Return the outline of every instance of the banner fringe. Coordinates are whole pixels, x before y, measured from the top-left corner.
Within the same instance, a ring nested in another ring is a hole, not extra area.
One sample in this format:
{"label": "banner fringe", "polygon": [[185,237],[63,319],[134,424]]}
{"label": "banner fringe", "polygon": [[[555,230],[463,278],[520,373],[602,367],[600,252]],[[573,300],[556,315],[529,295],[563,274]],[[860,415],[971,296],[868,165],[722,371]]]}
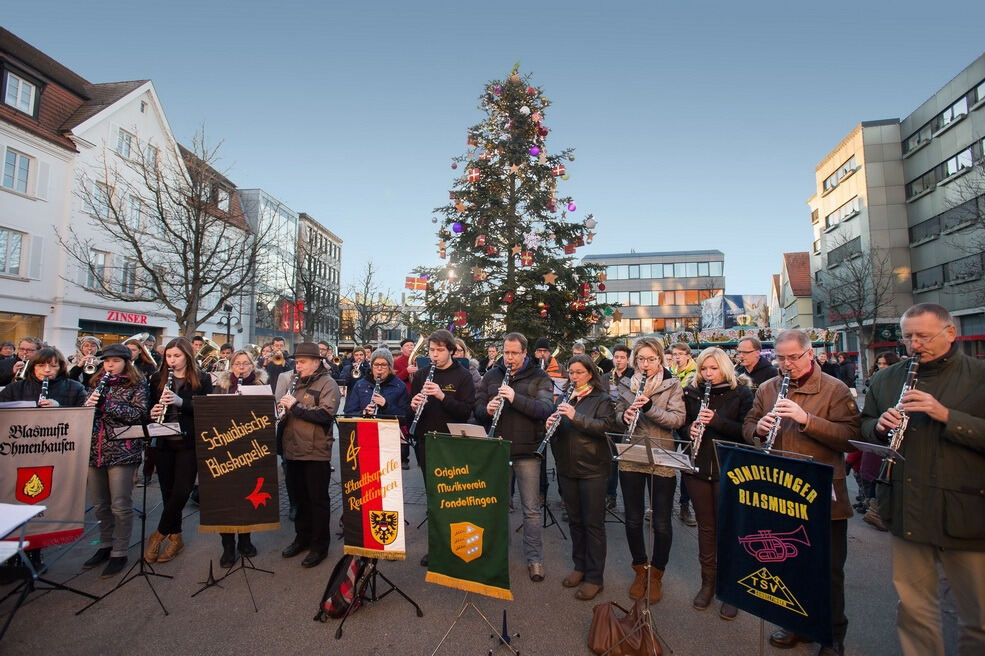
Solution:
{"label": "banner fringe", "polygon": [[406,552],[402,551],[389,551],[377,550],[345,545],[343,548],[343,553],[346,554],[364,557],[394,561],[406,559]]}
{"label": "banner fringe", "polygon": [[248,533],[262,531],[271,531],[280,530],[281,526],[280,522],[268,523],[245,525],[226,526],[224,525],[199,525],[199,532],[216,534],[225,533]]}
{"label": "banner fringe", "polygon": [[428,571],[425,578],[426,582],[433,583],[480,594],[491,597],[512,601],[513,597],[511,590],[482,584],[473,581],[460,579],[435,572]]}

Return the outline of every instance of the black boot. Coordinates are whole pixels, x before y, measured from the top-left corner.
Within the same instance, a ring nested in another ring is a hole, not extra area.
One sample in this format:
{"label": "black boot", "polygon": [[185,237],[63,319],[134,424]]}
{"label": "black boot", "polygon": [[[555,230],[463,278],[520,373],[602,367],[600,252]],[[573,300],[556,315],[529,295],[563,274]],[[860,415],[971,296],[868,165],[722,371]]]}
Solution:
{"label": "black boot", "polygon": [[248,558],[256,557],[257,551],[251,540],[251,533],[242,533],[239,535],[238,548],[239,553]]}
{"label": "black boot", "polygon": [[223,551],[219,561],[220,568],[229,569],[236,563],[236,545],[235,534],[229,533],[222,533],[221,536]]}
{"label": "black boot", "polygon": [[83,569],[90,569],[108,560],[110,557],[112,551],[111,547],[102,547],[95,552],[95,554],[83,563]]}
{"label": "black boot", "polygon": [[703,567],[701,573],[702,582],[700,588],[692,602],[692,606],[698,610],[705,610],[710,604],[715,592],[716,569]]}

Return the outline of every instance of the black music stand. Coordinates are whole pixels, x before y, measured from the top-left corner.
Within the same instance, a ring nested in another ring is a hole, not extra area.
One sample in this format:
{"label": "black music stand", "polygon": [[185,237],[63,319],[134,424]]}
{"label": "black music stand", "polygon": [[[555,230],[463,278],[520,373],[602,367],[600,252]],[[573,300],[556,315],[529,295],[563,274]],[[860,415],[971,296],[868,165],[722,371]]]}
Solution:
{"label": "black music stand", "polygon": [[[144,561],[147,515],[147,484],[142,487],[142,507],[145,511],[139,513],[141,522],[140,552],[136,561],[127,571],[117,585],[75,613],[78,616],[97,603],[114,593],[128,583],[138,578],[143,578],[147,584],[161,608],[165,616],[170,615],[149,578],[153,576],[169,579],[174,579],[171,575],[157,573],[152,566]],[[181,435],[181,430],[177,423],[169,423],[159,424],[155,423],[124,427],[109,438],[110,441],[116,440],[137,439],[141,438],[129,437],[125,434],[139,427],[144,439],[154,442],[159,436],[176,435]]]}
{"label": "black music stand", "polygon": [[274,574],[274,571],[256,567],[251,559],[241,553],[239,563],[234,565],[225,572],[222,576],[217,579],[214,577],[213,562],[210,558],[208,575],[205,581],[198,582],[203,586],[190,596],[193,598],[210,587],[215,587],[222,588],[221,582],[237,571],[242,571],[246,584],[255,612],[259,612],[247,574],[247,569],[269,574]]}

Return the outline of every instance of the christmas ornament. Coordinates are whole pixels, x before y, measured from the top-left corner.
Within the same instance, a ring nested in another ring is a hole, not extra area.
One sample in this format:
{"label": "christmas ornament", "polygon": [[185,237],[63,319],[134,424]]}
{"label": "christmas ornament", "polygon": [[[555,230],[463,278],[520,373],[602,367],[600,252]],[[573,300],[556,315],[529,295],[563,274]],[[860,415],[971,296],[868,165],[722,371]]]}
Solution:
{"label": "christmas ornament", "polygon": [[600,282],[597,286],[599,291],[605,292],[604,291],[606,290],[606,286],[605,284]]}
{"label": "christmas ornament", "polygon": [[535,96],[537,93],[536,89],[531,86],[528,86],[526,93],[531,96]]}
{"label": "christmas ornament", "polygon": [[543,165],[547,163],[547,158],[546,154],[542,151],[539,156],[538,159],[538,163]]}
{"label": "christmas ornament", "polygon": [[514,298],[514,292],[510,291],[509,291],[505,293],[503,297],[503,301],[508,304],[513,302]]}
{"label": "christmas ornament", "polygon": [[478,247],[485,246],[486,242],[486,236],[485,234],[481,234],[479,235],[478,235],[475,242],[475,246]]}
{"label": "christmas ornament", "polygon": [[477,138],[473,136],[469,136],[467,139],[467,146],[470,147],[475,147],[478,145]]}
{"label": "christmas ornament", "polygon": [[585,219],[583,223],[587,229],[594,229],[597,225],[597,221],[592,217],[590,216]]}
{"label": "christmas ornament", "polygon": [[558,277],[555,273],[551,272],[543,275],[544,282],[545,284],[554,285]]}
{"label": "christmas ornament", "polygon": [[542,318],[546,318],[548,315],[548,310],[549,309],[545,308],[540,310],[539,315]]}
{"label": "christmas ornament", "polygon": [[590,294],[591,288],[590,284],[586,282],[582,282],[579,286],[580,293],[582,298],[587,299]]}
{"label": "christmas ornament", "polygon": [[537,307],[539,308],[543,308],[546,306],[544,302],[542,301],[537,303]]}
{"label": "christmas ornament", "polygon": [[606,307],[604,311],[605,315],[608,316],[612,316],[614,311],[612,307]]}
{"label": "christmas ornament", "polygon": [[563,252],[566,254],[570,255],[575,253],[576,251],[576,247],[572,244],[566,244],[563,248]]}
{"label": "christmas ornament", "polygon": [[490,244],[486,246],[486,254],[489,255],[495,255],[497,254],[497,250],[495,246],[491,244]]}
{"label": "christmas ornament", "polygon": [[613,321],[617,322],[621,321],[623,317],[623,313],[621,311],[617,310],[613,312],[612,317]]}
{"label": "christmas ornament", "polygon": [[433,224],[437,224],[438,222],[438,221],[437,217],[432,217],[431,221]]}
{"label": "christmas ornament", "polygon": [[586,235],[586,243],[591,244],[596,234],[592,232],[588,232]]}
{"label": "christmas ornament", "polygon": [[524,116],[528,116],[530,113],[530,108],[525,105],[520,107],[519,112],[520,114]]}
{"label": "christmas ornament", "polygon": [[575,161],[575,157],[572,155],[568,158],[571,162]]}
{"label": "christmas ornament", "polygon": [[543,138],[544,137],[545,137],[549,134],[549,130],[545,127],[544,126],[540,126],[537,131],[539,136]]}
{"label": "christmas ornament", "polygon": [[493,92],[496,96],[500,96],[502,93],[502,86],[498,84],[497,84],[492,87]]}
{"label": "christmas ornament", "polygon": [[572,240],[571,244],[576,247],[582,247],[586,244],[584,244],[584,239],[580,236],[579,236]]}
{"label": "christmas ornament", "polygon": [[607,279],[607,275],[605,272],[601,272],[597,274],[597,279],[601,282],[605,282]]}
{"label": "christmas ornament", "polygon": [[479,181],[481,176],[481,173],[479,169],[470,169],[468,172],[468,181],[471,183],[475,183]]}
{"label": "christmas ornament", "polygon": [[521,253],[522,249],[522,247],[518,245],[516,245],[511,248],[511,252],[513,255],[517,255]]}
{"label": "christmas ornament", "polygon": [[519,170],[519,166],[514,164],[514,165],[509,166],[509,170],[511,174],[517,174]]}
{"label": "christmas ornament", "polygon": [[526,252],[521,253],[521,266],[533,266],[533,253],[529,251],[524,251]]}
{"label": "christmas ornament", "polygon": [[552,169],[553,174],[557,177],[565,175],[566,169],[563,164],[556,164]]}
{"label": "christmas ornament", "polygon": [[510,76],[510,81],[515,83],[520,82],[520,77],[516,72],[512,72]]}
{"label": "christmas ornament", "polygon": [[539,148],[535,146],[529,149],[529,152],[531,156],[536,156],[540,154],[540,148]]}
{"label": "christmas ornament", "polygon": [[542,116],[538,111],[531,116],[531,120],[537,123],[538,123],[542,120]]}
{"label": "christmas ornament", "polygon": [[473,267],[472,269],[473,281],[480,281],[485,280],[488,275],[486,271],[479,267]]}
{"label": "christmas ornament", "polygon": [[453,223],[452,228],[453,232],[458,233],[462,233],[464,230],[464,225],[460,222],[457,221]]}
{"label": "christmas ornament", "polygon": [[458,166],[457,162],[452,162],[451,165],[451,169],[453,169],[453,170],[458,168]]}
{"label": "christmas ornament", "polygon": [[565,174],[561,176],[562,180],[564,180],[566,181],[570,179],[570,175],[569,174]]}
{"label": "christmas ornament", "polygon": [[467,317],[466,312],[462,311],[454,312],[454,325],[460,327],[464,327],[467,323]]}
{"label": "christmas ornament", "polygon": [[456,210],[461,213],[464,213],[467,209],[465,204],[460,200],[459,200],[455,205]]}
{"label": "christmas ornament", "polygon": [[542,244],[542,240],[541,236],[533,232],[529,232],[524,237],[524,244],[530,249],[534,249],[538,248]]}
{"label": "christmas ornament", "polygon": [[568,204],[567,208],[569,212],[574,212],[577,208],[574,202],[572,202]]}

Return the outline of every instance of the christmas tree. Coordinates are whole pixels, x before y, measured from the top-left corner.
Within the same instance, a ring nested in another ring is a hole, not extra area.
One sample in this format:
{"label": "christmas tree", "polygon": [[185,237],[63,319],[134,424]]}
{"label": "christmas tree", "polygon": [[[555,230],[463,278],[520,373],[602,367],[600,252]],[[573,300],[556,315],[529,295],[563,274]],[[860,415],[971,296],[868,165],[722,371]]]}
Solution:
{"label": "christmas tree", "polygon": [[426,306],[419,328],[450,327],[474,348],[500,338],[504,332],[515,331],[533,338],[546,335],[553,344],[566,346],[590,333],[613,309],[595,302],[594,292],[604,290],[603,267],[576,262],[577,249],[592,241],[597,223],[591,215],[581,214],[571,196],[558,196],[558,180],[569,180],[568,168],[575,159],[572,149],[549,149],[545,122],[550,100],[514,68],[505,80],[488,82],[480,99],[479,109],[485,114],[484,120],[468,129],[466,152],[452,159],[451,168],[463,173],[454,179],[447,206],[436,208],[432,222],[439,224],[437,249],[444,266],[415,268],[418,301]]}

